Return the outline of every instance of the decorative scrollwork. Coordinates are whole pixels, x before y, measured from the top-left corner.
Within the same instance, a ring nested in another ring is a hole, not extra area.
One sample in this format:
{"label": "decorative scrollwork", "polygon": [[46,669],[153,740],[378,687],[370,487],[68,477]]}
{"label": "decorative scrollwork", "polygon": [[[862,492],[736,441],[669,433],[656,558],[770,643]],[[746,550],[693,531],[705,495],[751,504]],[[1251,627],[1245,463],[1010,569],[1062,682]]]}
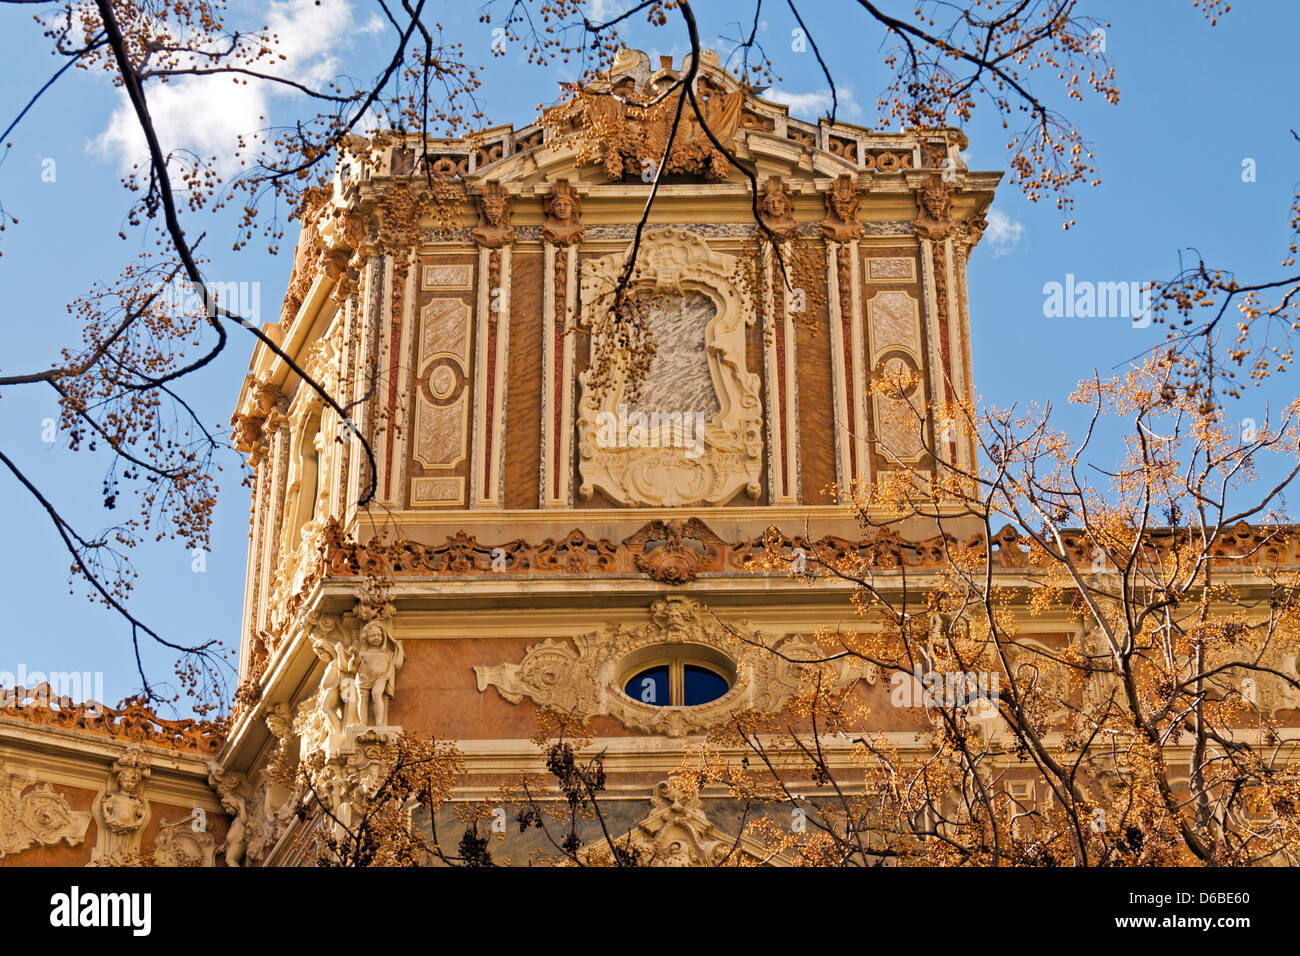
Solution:
{"label": "decorative scrollwork", "polygon": [[[817,642],[797,634],[778,639],[765,638],[746,624],[724,625],[698,602],[676,596],[658,600],[651,605],[649,622],[634,626],[618,625],[573,637],[573,644],[551,638],[528,648],[521,663],[474,667],[480,692],[494,685],[503,698],[516,705],[526,697],[541,706],[584,717],[611,715],[629,728],[676,738],[720,726],[732,715],[744,709],[775,713],[799,692],[805,667],[826,657]],[[618,663],[633,653],[657,645],[692,645],[717,651],[738,662],[736,681],[727,693],[712,702],[694,706],[658,706],[629,698],[619,684]],[[848,658],[834,662],[832,683],[839,687],[858,677],[874,684],[876,668]]]}

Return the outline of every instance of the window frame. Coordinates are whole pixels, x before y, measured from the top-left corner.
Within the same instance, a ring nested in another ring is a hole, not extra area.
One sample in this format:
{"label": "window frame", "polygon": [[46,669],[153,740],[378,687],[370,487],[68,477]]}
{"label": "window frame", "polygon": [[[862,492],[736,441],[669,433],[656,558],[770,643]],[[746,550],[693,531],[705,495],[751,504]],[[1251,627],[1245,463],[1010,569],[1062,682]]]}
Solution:
{"label": "window frame", "polygon": [[[618,686],[620,692],[634,701],[656,707],[676,707],[703,706],[721,699],[735,687],[736,675],[719,662],[712,661],[701,654],[688,652],[669,655],[648,656],[634,655],[635,663],[623,665]],[[690,665],[710,672],[724,681],[728,689],[721,695],[702,704],[690,705],[685,704],[685,668]],[[667,667],[669,672],[669,701],[665,704],[652,704],[626,693],[628,684],[642,674],[659,667]]]}

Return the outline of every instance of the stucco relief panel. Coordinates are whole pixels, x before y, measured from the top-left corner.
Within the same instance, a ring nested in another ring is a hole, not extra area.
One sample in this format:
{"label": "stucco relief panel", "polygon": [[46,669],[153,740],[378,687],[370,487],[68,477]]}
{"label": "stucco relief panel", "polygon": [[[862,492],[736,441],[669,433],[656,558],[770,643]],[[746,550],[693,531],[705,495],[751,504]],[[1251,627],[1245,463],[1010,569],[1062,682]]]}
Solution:
{"label": "stucco relief panel", "polygon": [[899,291],[878,291],[868,300],[867,307],[873,382],[872,404],[875,432],[886,458],[912,462],[924,453],[918,416],[924,417],[927,401],[923,378],[924,363],[918,302],[910,293]]}
{"label": "stucco relief panel", "polygon": [[[444,473],[412,478],[411,499],[413,505],[460,502],[465,478],[447,473],[468,457],[470,406],[469,376],[473,319],[472,308],[459,296],[434,296],[420,311],[414,384],[413,459],[426,468]],[[423,266],[422,286],[451,289],[469,285],[473,268],[467,265]]]}
{"label": "stucco relief panel", "polygon": [[[655,337],[658,350],[636,402],[618,372],[609,388],[597,389],[590,370],[579,375],[578,425],[580,496],[589,500],[598,489],[622,505],[677,507],[726,504],[742,492],[758,498],[763,445],[759,377],[745,366],[745,329],[755,318],[748,297],[734,282],[736,257],[712,251],[704,240],[673,228],[648,232],[641,247],[632,292],[646,309],[646,320]],[[623,252],[584,263],[581,288],[582,322],[592,330],[593,350],[600,348],[603,322],[625,261]]]}

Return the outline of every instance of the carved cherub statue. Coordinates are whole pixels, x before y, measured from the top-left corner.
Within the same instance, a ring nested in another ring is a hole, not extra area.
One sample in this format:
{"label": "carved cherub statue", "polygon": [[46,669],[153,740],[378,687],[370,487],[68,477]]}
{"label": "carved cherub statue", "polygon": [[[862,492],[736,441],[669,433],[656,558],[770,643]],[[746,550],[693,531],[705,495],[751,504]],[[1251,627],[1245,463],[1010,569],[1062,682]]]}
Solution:
{"label": "carved cherub statue", "polygon": [[315,637],[312,641],[312,647],[318,658],[326,663],[326,667],[319,686],[318,695],[318,707],[328,720],[332,734],[341,731],[344,721],[344,697],[343,688],[344,682],[345,646],[339,642],[326,637]]}
{"label": "carved cherub statue", "polygon": [[239,867],[247,849],[247,802],[244,797],[236,792],[232,791],[222,795],[220,801],[223,808],[230,817],[230,822],[225,841],[221,847],[224,851],[226,865],[230,867]]}
{"label": "carved cherub statue", "polygon": [[360,631],[358,646],[355,650],[358,724],[364,725],[386,725],[388,698],[393,695],[396,673],[404,664],[404,651],[401,643],[394,639],[385,625],[380,620],[374,619],[367,622]]}

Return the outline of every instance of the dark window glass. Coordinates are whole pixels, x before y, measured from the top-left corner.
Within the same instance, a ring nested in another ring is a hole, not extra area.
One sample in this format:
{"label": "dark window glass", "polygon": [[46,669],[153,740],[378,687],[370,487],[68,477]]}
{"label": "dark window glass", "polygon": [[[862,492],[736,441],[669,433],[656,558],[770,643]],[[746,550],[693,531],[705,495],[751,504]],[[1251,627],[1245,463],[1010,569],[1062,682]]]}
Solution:
{"label": "dark window glass", "polygon": [[687,664],[684,668],[684,705],[690,706],[708,703],[725,695],[729,689],[726,679],[703,667]]}
{"label": "dark window glass", "polygon": [[668,665],[651,668],[641,672],[632,678],[625,687],[625,693],[634,700],[657,706],[670,706],[670,671]]}

